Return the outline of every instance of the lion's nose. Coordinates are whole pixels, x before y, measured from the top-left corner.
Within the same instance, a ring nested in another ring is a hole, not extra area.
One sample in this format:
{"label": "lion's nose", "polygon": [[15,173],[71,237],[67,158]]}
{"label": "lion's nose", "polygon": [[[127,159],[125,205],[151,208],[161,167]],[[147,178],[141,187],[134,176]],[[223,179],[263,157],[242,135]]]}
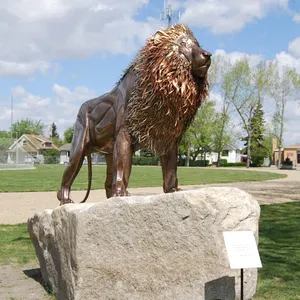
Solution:
{"label": "lion's nose", "polygon": [[209,58],[213,55],[209,52],[208,51],[204,51],[203,54],[205,56]]}

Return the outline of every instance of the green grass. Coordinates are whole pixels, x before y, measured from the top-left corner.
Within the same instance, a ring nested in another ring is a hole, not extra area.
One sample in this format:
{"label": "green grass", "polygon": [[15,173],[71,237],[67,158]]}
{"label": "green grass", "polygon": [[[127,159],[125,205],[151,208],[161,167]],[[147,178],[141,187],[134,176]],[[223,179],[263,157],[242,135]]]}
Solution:
{"label": "green grass", "polygon": [[263,268],[259,270],[258,289],[258,293],[253,300],[291,300],[300,299],[300,203],[287,203],[276,205],[261,205],[260,238],[259,249],[262,262]]}
{"label": "green grass", "polygon": [[[0,171],[0,192],[25,192],[48,191],[55,191],[59,189],[61,180],[65,166],[61,165],[37,165],[36,170],[16,170]],[[192,185],[235,182],[246,181],[257,181],[275,179],[287,177],[284,175],[266,172],[239,170],[232,170],[216,168],[191,168],[179,167],[178,171],[179,185]],[[137,166],[133,166],[132,173],[129,183],[129,188],[162,186],[162,173],[160,167]],[[92,189],[102,189],[104,186],[106,166],[93,166],[93,174]],[[87,166],[83,166],[72,187],[72,190],[85,190],[87,187]]]}
{"label": "green grass", "polygon": [[[260,235],[259,249],[263,267],[259,272],[258,286],[257,293],[253,300],[291,300],[300,299],[300,236],[299,232],[300,224],[300,203],[285,203],[287,204],[265,205],[261,206]],[[19,224],[17,225],[0,225],[0,264],[6,264],[15,263],[24,264],[35,259],[35,254],[34,249],[29,237],[26,224]]]}
{"label": "green grass", "polygon": [[8,264],[12,263],[25,264],[36,259],[35,252],[27,230],[27,224],[19,224],[15,225],[0,225],[0,264]]}

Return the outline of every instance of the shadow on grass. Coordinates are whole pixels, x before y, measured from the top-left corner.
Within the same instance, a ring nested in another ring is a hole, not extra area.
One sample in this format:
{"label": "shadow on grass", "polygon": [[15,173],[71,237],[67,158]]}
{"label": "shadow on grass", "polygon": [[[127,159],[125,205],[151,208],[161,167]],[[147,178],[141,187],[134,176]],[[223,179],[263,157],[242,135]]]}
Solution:
{"label": "shadow on grass", "polygon": [[25,241],[31,241],[30,238],[31,237],[19,237],[14,239],[13,238],[12,242]]}

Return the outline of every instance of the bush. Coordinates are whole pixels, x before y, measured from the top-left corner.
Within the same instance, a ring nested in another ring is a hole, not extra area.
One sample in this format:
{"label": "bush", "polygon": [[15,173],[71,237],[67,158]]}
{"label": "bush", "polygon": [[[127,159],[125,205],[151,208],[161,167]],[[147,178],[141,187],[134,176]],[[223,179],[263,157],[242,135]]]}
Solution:
{"label": "bush", "polygon": [[[202,167],[209,166],[209,160],[195,160],[197,161],[190,160],[189,162],[189,166],[194,167]],[[178,166],[185,166],[186,164],[186,159],[182,159],[178,162]]]}
{"label": "bush", "polygon": [[227,159],[220,159],[220,166],[226,166],[227,164]]}
{"label": "bush", "polygon": [[264,161],[264,156],[254,156],[254,154],[251,158],[251,162],[250,166],[253,167],[261,167],[263,165]]}
{"label": "bush", "polygon": [[54,149],[48,149],[43,151],[44,159],[44,163],[47,164],[57,164],[59,161],[59,151]]}
{"label": "bush", "polygon": [[246,167],[247,164],[244,162],[237,162],[235,163],[227,163],[223,166],[226,167]]}
{"label": "bush", "polygon": [[132,161],[133,163],[133,165],[153,165],[157,166],[159,161],[159,158],[155,156],[151,157],[144,157],[134,156]]}
{"label": "bush", "polygon": [[60,159],[60,157],[54,156],[44,156],[44,164],[55,164],[59,163]]}

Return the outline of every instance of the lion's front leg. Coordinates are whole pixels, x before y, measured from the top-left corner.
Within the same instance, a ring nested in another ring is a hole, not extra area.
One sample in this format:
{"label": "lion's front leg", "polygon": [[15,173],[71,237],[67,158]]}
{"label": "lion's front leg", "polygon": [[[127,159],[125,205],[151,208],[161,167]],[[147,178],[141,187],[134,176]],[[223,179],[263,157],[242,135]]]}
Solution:
{"label": "lion's front leg", "polygon": [[181,190],[178,186],[177,169],[177,155],[178,151],[176,146],[176,148],[167,153],[166,155],[160,156],[161,165],[162,169],[163,177],[163,189],[165,193],[169,193],[178,191],[182,191]]}
{"label": "lion's front leg", "polygon": [[113,158],[113,174],[112,191],[111,189],[112,196],[130,196],[127,190],[132,164],[133,147],[129,133],[122,129],[117,136],[114,147]]}

